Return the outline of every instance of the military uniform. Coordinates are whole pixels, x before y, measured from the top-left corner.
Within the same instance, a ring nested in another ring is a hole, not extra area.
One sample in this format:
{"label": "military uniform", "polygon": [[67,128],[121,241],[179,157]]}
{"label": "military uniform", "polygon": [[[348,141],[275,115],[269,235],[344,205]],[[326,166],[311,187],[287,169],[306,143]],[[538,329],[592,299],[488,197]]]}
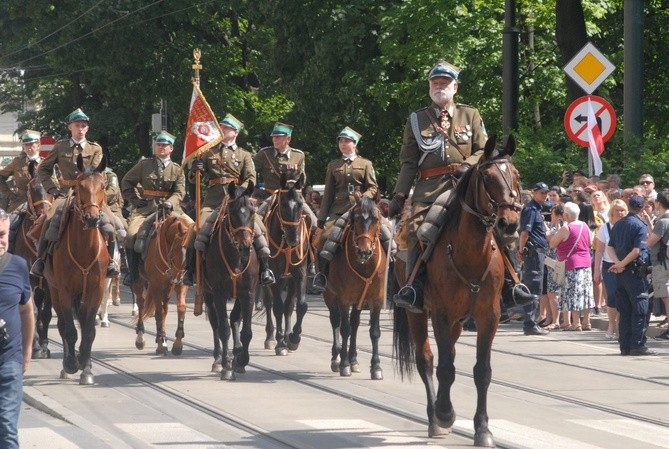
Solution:
{"label": "military uniform", "polygon": [[256,170],[261,176],[263,180],[265,189],[273,193],[281,188],[281,175],[290,172],[305,173],[305,155],[301,150],[289,147],[286,152],[282,154],[275,147],[265,147],[258,152],[253,159]]}
{"label": "military uniform", "polygon": [[[402,193],[407,197],[413,185],[412,210],[408,225],[408,233],[409,247],[415,247],[418,243],[416,233],[430,206],[440,194],[454,187],[454,173],[464,164],[473,165],[479,160],[488,137],[479,111],[473,107],[451,102],[444,111],[447,116],[446,121],[450,126],[442,127],[441,110],[434,104],[430,107],[421,109],[411,114],[404,129],[403,143],[400,155],[401,167],[394,193]],[[441,134],[440,129],[446,133],[447,137]]]}
{"label": "military uniform", "polygon": [[371,161],[356,155],[353,159],[339,158],[330,162],[327,167],[325,181],[325,187],[320,209],[318,213],[318,219],[327,222],[331,222],[337,219],[355,205],[354,193],[358,192],[364,196],[373,198],[377,196],[378,188],[373,167]]}
{"label": "military uniform", "polygon": [[185,178],[180,166],[170,160],[164,165],[162,161],[156,157],[140,160],[122,179],[121,188],[123,198],[131,203],[132,209],[128,225],[128,233],[126,241],[126,248],[133,249],[136,235],[143,221],[151,214],[157,211],[159,204],[168,200],[172,205],[174,212],[181,213],[181,201],[185,195]]}
{"label": "military uniform", "polygon": [[[28,172],[28,167],[31,161],[25,152],[23,152],[12,160],[8,165],[0,170],[0,193],[5,197],[9,199],[9,203],[6,211],[10,213],[15,210],[18,206],[27,201],[28,183],[30,179]],[[14,189],[10,188],[7,182],[9,177],[13,177]],[[41,163],[41,158],[39,156],[34,160],[36,164]]]}
{"label": "military uniform", "polygon": [[118,217],[127,231],[127,222],[123,216],[122,212],[123,200],[121,193],[120,184],[117,175],[108,167],[104,171],[106,178],[106,198],[107,204],[112,213]]}

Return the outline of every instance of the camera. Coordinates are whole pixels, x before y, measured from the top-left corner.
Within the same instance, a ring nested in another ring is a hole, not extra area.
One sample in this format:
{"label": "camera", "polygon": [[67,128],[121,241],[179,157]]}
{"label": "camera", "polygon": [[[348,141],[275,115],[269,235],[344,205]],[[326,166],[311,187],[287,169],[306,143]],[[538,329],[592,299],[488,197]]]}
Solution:
{"label": "camera", "polygon": [[0,348],[3,348],[9,340],[9,336],[6,328],[6,324],[5,320],[0,318]]}
{"label": "camera", "polygon": [[652,273],[653,269],[652,265],[647,264],[643,259],[637,257],[630,265],[630,269],[634,275],[640,278],[644,278],[648,275]]}

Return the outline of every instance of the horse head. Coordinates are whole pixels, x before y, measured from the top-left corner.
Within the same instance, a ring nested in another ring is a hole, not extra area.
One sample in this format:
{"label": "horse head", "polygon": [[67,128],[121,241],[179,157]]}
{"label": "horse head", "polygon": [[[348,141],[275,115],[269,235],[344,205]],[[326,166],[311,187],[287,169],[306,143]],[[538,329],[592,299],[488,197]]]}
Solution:
{"label": "horse head", "polygon": [[76,180],[75,193],[75,208],[81,216],[84,225],[84,229],[89,229],[98,227],[100,223],[102,208],[106,201],[105,183],[106,179],[102,173],[106,167],[106,160],[104,154],[99,165],[95,168],[83,166],[83,159],[81,153],[77,158],[77,166],[80,172]]}
{"label": "horse head", "polygon": [[373,256],[377,244],[380,231],[380,212],[374,200],[368,197],[362,197],[354,207],[352,212],[353,234],[353,244],[355,248],[357,257],[362,264],[366,262]]}
{"label": "horse head", "polygon": [[278,218],[280,222],[284,240],[287,246],[294,247],[300,244],[300,230],[304,219],[302,214],[304,199],[301,193],[304,178],[302,173],[297,179],[290,179],[286,174],[282,174],[281,179],[281,187],[278,193]]}
{"label": "horse head", "polygon": [[519,174],[513,163],[511,158],[516,149],[516,142],[514,137],[510,135],[504,147],[497,147],[496,142],[496,136],[492,136],[486,143],[483,155],[478,163],[472,170],[472,177],[476,176],[474,182],[476,186],[472,194],[474,198],[474,211],[488,228],[492,228],[502,244],[512,241],[517,237],[521,208]]}
{"label": "horse head", "polygon": [[228,184],[228,202],[226,214],[226,232],[238,251],[248,253],[253,243],[254,236],[255,216],[255,209],[251,201],[251,196],[254,190],[254,183],[250,180],[246,189],[233,183]]}
{"label": "horse head", "polygon": [[28,208],[31,214],[32,214],[36,217],[41,215],[47,212],[51,205],[50,197],[36,174],[37,161],[31,161],[28,166],[28,174],[29,176],[27,196],[28,200]]}
{"label": "horse head", "polygon": [[166,260],[168,268],[167,270],[172,284],[178,284],[182,281],[186,268],[186,252],[193,224],[184,219],[181,215],[169,215],[166,219],[161,228],[161,235],[157,236],[164,242],[167,249]]}

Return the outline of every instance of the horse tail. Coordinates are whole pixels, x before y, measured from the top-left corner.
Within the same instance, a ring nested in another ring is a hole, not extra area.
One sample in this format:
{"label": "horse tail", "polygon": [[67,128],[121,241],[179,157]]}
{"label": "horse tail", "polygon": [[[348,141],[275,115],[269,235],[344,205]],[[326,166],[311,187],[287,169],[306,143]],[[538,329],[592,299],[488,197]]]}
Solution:
{"label": "horse tail", "polygon": [[396,368],[402,380],[405,376],[410,379],[415,365],[415,351],[413,339],[412,340],[406,309],[395,306],[393,308],[393,352],[397,363]]}
{"label": "horse tail", "polygon": [[150,298],[149,298],[145,295],[142,309],[140,310],[142,311],[141,316],[142,321],[146,321],[146,320],[154,315],[155,315],[155,302]]}

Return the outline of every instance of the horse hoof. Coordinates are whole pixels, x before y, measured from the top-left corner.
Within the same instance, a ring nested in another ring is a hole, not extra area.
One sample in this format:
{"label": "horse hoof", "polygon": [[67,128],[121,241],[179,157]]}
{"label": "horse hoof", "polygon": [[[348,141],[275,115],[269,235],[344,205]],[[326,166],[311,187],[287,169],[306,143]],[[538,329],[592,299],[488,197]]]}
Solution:
{"label": "horse hoof", "polygon": [[355,362],[350,364],[352,373],[360,373],[361,371],[359,363]]}
{"label": "horse hoof", "polygon": [[68,374],[64,369],[62,370],[61,370],[59,378],[63,380],[70,379],[72,378],[69,372]]}
{"label": "horse hoof", "polygon": [[100,324],[101,327],[104,328],[109,328],[110,326],[110,322],[108,321],[102,321]]}
{"label": "horse hoof", "polygon": [[338,372],[339,370],[339,366],[340,364],[338,359],[336,360],[331,360],[331,368],[332,372]]}
{"label": "horse hoof", "polygon": [[230,370],[223,370],[221,373],[220,379],[223,380],[231,381],[236,380],[235,374],[234,371]]}
{"label": "horse hoof", "polygon": [[178,346],[174,345],[172,348],[171,353],[175,356],[179,356],[182,354],[183,350],[183,346]]}
{"label": "horse hoof", "polygon": [[300,343],[301,337],[299,336],[295,336],[291,333],[288,337],[286,343],[290,351],[296,351],[298,348]]}
{"label": "horse hoof", "polygon": [[120,298],[114,298],[112,301],[112,305],[115,306],[120,306],[121,303]]}
{"label": "horse hoof", "polygon": [[213,363],[211,368],[211,372],[216,373],[221,373],[223,368],[221,363]]}
{"label": "horse hoof", "polygon": [[371,379],[374,380],[383,380],[383,373],[381,369],[380,368],[376,368],[371,370]]}
{"label": "horse hoof", "polygon": [[244,374],[246,373],[245,368],[244,366],[233,363],[233,371],[238,374]]}
{"label": "horse hoof", "polygon": [[430,423],[428,429],[428,437],[431,438],[442,438],[450,434],[451,432],[451,428],[446,428],[442,427],[435,423]]}
{"label": "horse hoof", "polygon": [[79,384],[82,385],[93,385],[94,383],[94,376],[90,373],[83,373],[80,375],[80,379]]}
{"label": "horse hoof", "polygon": [[344,367],[340,367],[340,376],[345,377],[350,377],[351,375],[351,368],[350,366],[346,366]]}
{"label": "horse hoof", "polygon": [[484,431],[482,432],[476,432],[474,438],[474,446],[481,447],[495,447],[495,445],[491,431]]}
{"label": "horse hoof", "polygon": [[157,355],[166,355],[167,351],[167,348],[163,346],[161,347],[157,347],[155,353]]}
{"label": "horse hoof", "polygon": [[135,345],[138,350],[143,350],[145,347],[145,341],[142,339],[138,339],[140,338],[136,339]]}
{"label": "horse hoof", "polygon": [[275,349],[277,342],[276,344],[276,340],[265,340],[264,344],[264,348],[268,350],[270,350]]}
{"label": "horse hoof", "polygon": [[137,316],[138,312],[138,310],[134,310],[133,308],[131,315],[133,316]]}
{"label": "horse hoof", "polygon": [[40,348],[41,349],[35,349],[33,350],[32,359],[45,359],[50,358],[50,354],[49,354],[48,350],[46,351]]}
{"label": "horse hoof", "polygon": [[288,349],[285,347],[276,347],[275,350],[276,355],[281,356],[287,356],[288,354]]}

